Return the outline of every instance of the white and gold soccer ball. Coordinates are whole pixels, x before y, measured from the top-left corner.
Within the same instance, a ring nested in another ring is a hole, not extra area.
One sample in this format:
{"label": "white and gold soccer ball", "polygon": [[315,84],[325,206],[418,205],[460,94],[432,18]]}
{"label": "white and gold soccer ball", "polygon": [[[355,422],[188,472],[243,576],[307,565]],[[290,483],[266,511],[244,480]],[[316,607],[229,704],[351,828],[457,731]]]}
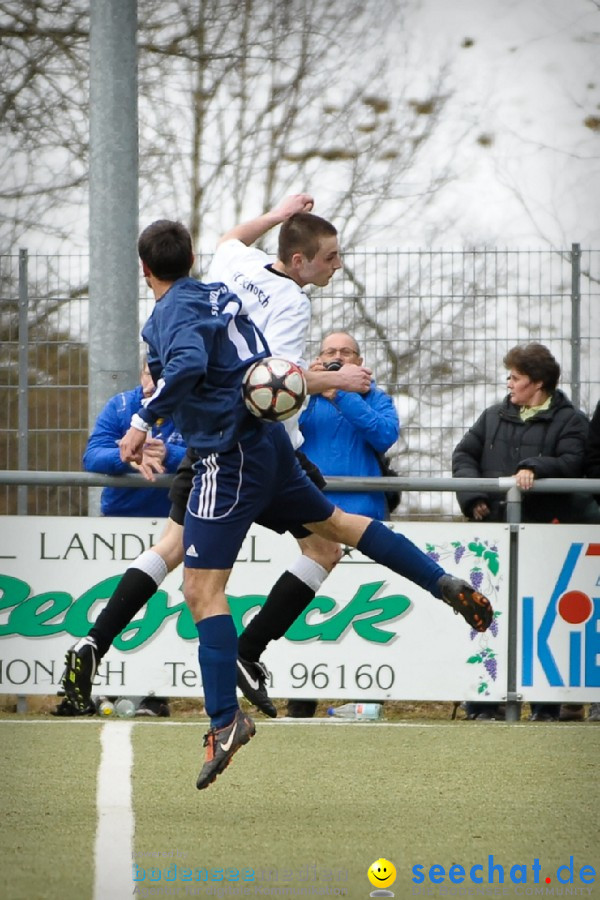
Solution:
{"label": "white and gold soccer ball", "polygon": [[301,409],[307,392],[306,383],[302,370],[294,363],[278,357],[268,357],[252,364],[247,371],[242,382],[242,390],[245,403],[250,412],[256,416],[271,421],[282,421],[291,417]]}

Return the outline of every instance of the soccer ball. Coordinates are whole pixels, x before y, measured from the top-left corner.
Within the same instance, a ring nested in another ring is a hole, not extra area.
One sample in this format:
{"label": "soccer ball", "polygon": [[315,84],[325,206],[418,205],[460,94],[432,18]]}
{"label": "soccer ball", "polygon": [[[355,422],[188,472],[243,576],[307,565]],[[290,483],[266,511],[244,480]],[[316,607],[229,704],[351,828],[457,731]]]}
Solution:
{"label": "soccer ball", "polygon": [[301,409],[307,390],[303,372],[297,365],[285,359],[274,357],[267,357],[256,362],[249,367],[242,382],[242,391],[245,404],[251,413],[258,417],[272,421],[282,421],[291,417]]}

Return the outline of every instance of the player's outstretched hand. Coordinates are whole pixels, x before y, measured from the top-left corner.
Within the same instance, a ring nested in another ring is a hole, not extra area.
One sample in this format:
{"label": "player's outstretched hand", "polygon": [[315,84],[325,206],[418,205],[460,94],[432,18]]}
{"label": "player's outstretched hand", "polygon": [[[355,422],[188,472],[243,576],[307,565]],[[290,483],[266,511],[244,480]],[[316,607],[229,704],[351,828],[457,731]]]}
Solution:
{"label": "player's outstretched hand", "polygon": [[165,472],[164,461],[166,454],[166,447],[162,440],[154,438],[147,438],[143,448],[143,454],[141,463],[137,467],[146,480],[155,481],[155,474],[162,474]]}
{"label": "player's outstretched hand", "polygon": [[294,215],[303,212],[311,212],[314,206],[314,199],[310,194],[304,193],[288,196],[275,208],[274,212],[279,220],[282,222]]}
{"label": "player's outstretched hand", "polygon": [[143,452],[143,447],[147,437],[146,432],[131,426],[119,443],[120,456],[122,461],[127,462],[135,462],[139,464],[142,462]]}
{"label": "player's outstretched hand", "polygon": [[346,364],[341,367],[337,373],[341,380],[339,386],[342,390],[364,394],[370,390],[372,381],[372,372],[369,368],[352,364]]}

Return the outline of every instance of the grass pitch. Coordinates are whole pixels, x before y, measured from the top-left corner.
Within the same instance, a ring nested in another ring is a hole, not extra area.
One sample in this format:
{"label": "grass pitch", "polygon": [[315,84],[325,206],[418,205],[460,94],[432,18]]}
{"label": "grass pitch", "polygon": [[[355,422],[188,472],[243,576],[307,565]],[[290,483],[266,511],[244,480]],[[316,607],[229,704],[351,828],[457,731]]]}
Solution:
{"label": "grass pitch", "polygon": [[[75,721],[41,723],[3,720],[0,724],[0,895],[5,900],[33,900],[64,897],[91,898],[94,878],[93,853],[96,825],[96,777],[100,756],[99,735],[102,723],[84,725]],[[75,755],[82,761],[79,766],[72,765]]]}
{"label": "grass pitch", "polygon": [[195,792],[194,783],[200,761],[196,728],[181,729],[174,759],[170,729],[136,729],[135,756],[146,761],[135,768],[136,824],[136,851],[178,849],[191,867],[244,868],[276,871],[282,884],[281,873],[291,869],[297,873],[311,866],[323,871],[344,870],[349,897],[368,897],[367,868],[380,856],[392,861],[399,872],[393,891],[402,898],[410,893],[413,865],[470,865],[487,862],[489,854],[508,871],[514,863],[531,864],[537,856],[549,873],[574,855],[576,862],[594,864],[600,874],[598,761],[600,748],[600,729],[591,726],[512,726],[461,722],[425,726],[275,725],[260,722],[256,738],[238,753],[229,769],[206,792]]}
{"label": "grass pitch", "polygon": [[[381,856],[395,864],[398,878],[390,888],[398,899],[411,896],[413,865],[469,868],[481,862],[487,883],[488,855],[505,868],[505,885],[511,865],[527,865],[532,886],[531,863],[540,858],[542,881],[574,856],[576,868],[591,864],[600,876],[600,790],[599,786],[600,728],[591,724],[511,724],[467,722],[353,725],[330,722],[322,724],[289,724],[259,720],[257,736],[236,755],[231,766],[207,791],[197,792],[195,782],[202,760],[201,739],[207,724],[146,722],[133,725],[134,764],[132,774],[136,862],[143,869],[158,868],[164,873],[172,863],[195,870],[254,871],[256,883],[273,888],[296,887],[344,888],[349,898],[367,898],[371,890],[366,869]],[[92,898],[99,731],[113,723],[77,722],[21,723],[0,721],[2,752],[0,897],[6,900]],[[134,882],[124,886],[123,896],[133,895]],[[212,882],[194,885],[206,894]],[[598,877],[591,896],[600,890]]]}

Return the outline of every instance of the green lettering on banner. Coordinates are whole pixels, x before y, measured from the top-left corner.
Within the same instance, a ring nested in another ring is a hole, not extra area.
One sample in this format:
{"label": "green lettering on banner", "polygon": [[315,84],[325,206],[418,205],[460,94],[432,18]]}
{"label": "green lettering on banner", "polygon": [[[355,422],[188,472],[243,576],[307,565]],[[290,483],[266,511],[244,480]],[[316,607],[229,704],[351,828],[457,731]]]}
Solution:
{"label": "green lettering on banner", "polygon": [[93,586],[85,592],[73,603],[64,620],[64,630],[75,637],[82,637],[87,635],[92,624],[89,618],[89,611],[96,602],[107,601],[116,587],[122,576],[118,574],[110,577]]}
{"label": "green lettering on banner", "polygon": [[[86,636],[91,626],[90,611],[95,604],[106,602],[113,593],[122,576],[118,574],[107,578],[94,585],[75,600],[65,591],[49,591],[32,596],[28,583],[14,577],[0,574],[0,611],[13,607],[6,624],[0,624],[0,636],[18,635],[36,637],[65,633],[75,637]],[[380,581],[360,586],[349,603],[340,609],[334,599],[325,596],[315,597],[302,616],[285,632],[288,640],[298,642],[317,639],[328,642],[338,641],[350,626],[366,641],[383,644],[393,639],[396,633],[376,627],[380,623],[394,621],[410,608],[411,602],[405,595],[376,596],[386,582]],[[129,623],[115,640],[113,645],[120,651],[133,650],[150,640],[168,618],[176,616],[176,634],[185,640],[196,640],[196,627],[184,601],[169,606],[169,594],[159,589],[147,603],[142,617]],[[266,600],[264,595],[250,594],[237,597],[229,595],[228,599],[237,633],[242,632],[247,614],[262,607]],[[332,616],[312,625],[306,620],[315,611]],[[50,622],[63,614],[62,621]]]}
{"label": "green lettering on banner", "polygon": [[[30,590],[30,586],[21,580],[17,578],[5,575],[0,575],[0,610],[7,609],[23,602],[29,596]],[[7,623],[0,626],[0,636],[14,633],[9,620]]]}
{"label": "green lettering on banner", "polygon": [[[289,640],[302,641],[317,638],[324,641],[337,641],[351,624],[358,635],[367,641],[386,644],[396,636],[394,632],[385,631],[375,627],[378,622],[391,621],[402,615],[412,604],[405,595],[395,595],[376,598],[375,596],[385,583],[383,580],[360,586],[350,602],[335,615],[326,621],[310,626],[306,620],[311,611],[316,609],[324,613],[332,611],[337,605],[330,597],[315,597],[304,613],[288,630],[285,635]],[[365,617],[354,621],[358,616]]]}
{"label": "green lettering on banner", "polygon": [[146,605],[144,616],[140,619],[134,620],[127,625],[113,643],[116,649],[123,651],[134,649],[149,640],[159,629],[165,620],[171,616],[177,615],[176,633],[183,639],[191,640],[198,637],[192,617],[184,601],[169,607],[169,595],[164,591],[160,590],[155,593]]}
{"label": "green lettering on banner", "polygon": [[245,628],[244,619],[248,612],[254,608],[258,611],[263,606],[267,599],[265,595],[258,595],[252,594],[248,595],[237,596],[227,595],[227,598],[234,622],[235,628],[239,636]]}
{"label": "green lettering on banner", "polygon": [[[64,621],[52,624],[45,624],[51,619],[66,611],[72,605],[72,597],[69,593],[56,591],[32,596],[14,608],[10,616],[10,621],[11,630],[24,636],[31,637],[43,636],[63,632],[65,628]],[[45,610],[40,612],[40,608],[49,602],[50,606]]]}

